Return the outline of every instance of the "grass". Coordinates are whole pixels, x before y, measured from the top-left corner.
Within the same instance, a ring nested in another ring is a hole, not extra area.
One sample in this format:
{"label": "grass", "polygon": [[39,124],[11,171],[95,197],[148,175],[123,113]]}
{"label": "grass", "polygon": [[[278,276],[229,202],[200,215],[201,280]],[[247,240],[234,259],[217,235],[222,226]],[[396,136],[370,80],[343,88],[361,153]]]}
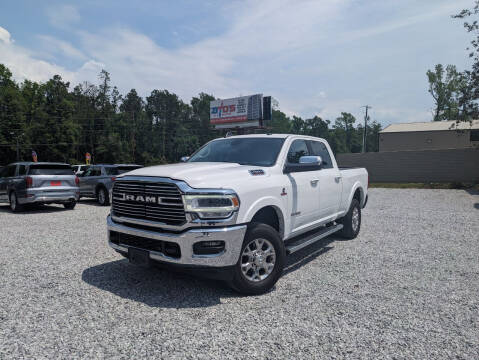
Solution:
{"label": "grass", "polygon": [[474,189],[479,190],[479,184],[455,183],[370,183],[369,186],[371,188],[386,188],[409,189],[470,189]]}

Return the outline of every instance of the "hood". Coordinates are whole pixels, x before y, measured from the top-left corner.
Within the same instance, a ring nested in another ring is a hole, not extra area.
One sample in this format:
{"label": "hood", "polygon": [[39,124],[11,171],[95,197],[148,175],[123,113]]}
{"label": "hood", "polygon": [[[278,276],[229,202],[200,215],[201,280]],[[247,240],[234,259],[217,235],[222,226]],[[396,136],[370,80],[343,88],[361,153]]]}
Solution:
{"label": "hood", "polygon": [[[163,165],[141,168],[121,175],[116,178],[120,179],[125,176],[144,176],[165,177],[177,180],[182,180],[192,187],[197,188],[230,188],[230,184],[237,183],[237,182],[260,177],[268,176],[268,167],[242,165],[235,163],[201,162],[192,162],[190,163],[182,163],[167,165]],[[263,169],[266,175],[256,176],[252,176],[248,170]]]}

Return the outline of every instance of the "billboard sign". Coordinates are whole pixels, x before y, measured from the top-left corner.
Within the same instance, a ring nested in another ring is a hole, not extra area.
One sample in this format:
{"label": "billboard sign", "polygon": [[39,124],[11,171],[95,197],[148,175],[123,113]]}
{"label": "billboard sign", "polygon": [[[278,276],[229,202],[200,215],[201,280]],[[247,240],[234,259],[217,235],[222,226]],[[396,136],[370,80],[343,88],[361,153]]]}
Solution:
{"label": "billboard sign", "polygon": [[262,117],[262,94],[255,94],[257,95],[239,97],[230,99],[216,100],[210,102],[210,122],[214,125],[221,125],[218,127],[234,127],[239,126],[243,127],[248,126],[258,126],[258,122]]}

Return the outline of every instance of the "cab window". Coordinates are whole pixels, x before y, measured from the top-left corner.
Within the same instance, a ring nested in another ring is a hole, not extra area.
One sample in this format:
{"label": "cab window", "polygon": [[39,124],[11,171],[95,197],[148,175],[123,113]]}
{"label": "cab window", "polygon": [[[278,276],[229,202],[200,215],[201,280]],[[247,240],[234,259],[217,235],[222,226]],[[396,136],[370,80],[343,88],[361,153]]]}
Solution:
{"label": "cab window", "polygon": [[325,168],[334,168],[333,167],[330,155],[328,150],[325,144],[319,141],[310,141],[311,152],[313,156],[320,156],[322,160],[321,168]]}
{"label": "cab window", "polygon": [[14,177],[16,174],[16,165],[9,165],[7,168],[6,178],[7,177]]}
{"label": "cab window", "polygon": [[99,167],[90,167],[87,171],[85,176],[101,176],[101,168]]}
{"label": "cab window", "polygon": [[298,140],[294,140],[289,149],[287,157],[287,162],[290,164],[299,164],[299,160],[302,156],[306,156],[310,155],[309,152],[307,145],[305,140],[299,139]]}
{"label": "cab window", "polygon": [[26,175],[26,167],[27,169],[26,165],[19,165],[19,170],[18,175],[21,176]]}

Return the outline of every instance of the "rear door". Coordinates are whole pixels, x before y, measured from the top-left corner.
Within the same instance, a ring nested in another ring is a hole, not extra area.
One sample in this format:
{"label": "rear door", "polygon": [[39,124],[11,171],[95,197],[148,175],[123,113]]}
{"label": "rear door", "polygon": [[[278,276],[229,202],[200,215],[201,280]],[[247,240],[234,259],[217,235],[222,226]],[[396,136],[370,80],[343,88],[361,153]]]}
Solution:
{"label": "rear door", "polygon": [[318,181],[319,201],[319,219],[325,219],[335,215],[339,210],[341,200],[342,184],[341,174],[338,168],[333,166],[331,155],[328,148],[323,141],[309,140],[309,146],[312,155],[321,157],[322,161],[321,169],[315,174]]}

